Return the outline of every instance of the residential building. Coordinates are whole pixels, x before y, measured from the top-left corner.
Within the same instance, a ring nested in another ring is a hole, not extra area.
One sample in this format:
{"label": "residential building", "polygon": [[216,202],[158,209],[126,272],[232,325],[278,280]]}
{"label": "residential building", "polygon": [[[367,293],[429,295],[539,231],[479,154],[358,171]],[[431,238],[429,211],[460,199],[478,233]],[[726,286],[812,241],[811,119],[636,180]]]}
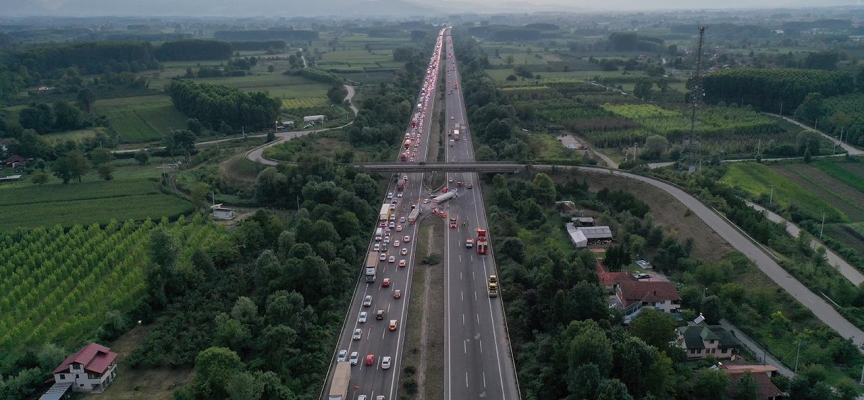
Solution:
{"label": "residential building", "polygon": [[600,259],[596,259],[595,269],[599,279],[604,288],[608,290],[615,290],[617,286],[623,281],[635,281],[636,279],[629,273],[624,271],[616,272],[608,272]]}
{"label": "residential building", "polygon": [[91,342],[63,361],[53,372],[56,384],[72,383],[72,391],[83,392],[101,392],[116,378],[116,363],[117,353],[111,352],[109,348]]}
{"label": "residential building", "polygon": [[700,323],[676,328],[677,340],[677,345],[685,350],[689,359],[702,359],[710,357],[718,359],[731,359],[741,346],[740,341],[721,326],[717,325],[707,325]]}
{"label": "residential building", "polygon": [[736,393],[739,382],[749,372],[758,384],[758,400],[777,400],[781,398],[785,395],[771,380],[770,378],[777,375],[778,371],[776,367],[769,365],[726,365],[720,364],[721,369],[729,375],[729,384],[727,388],[727,394],[730,398]]}
{"label": "residential building", "polygon": [[212,208],[212,213],[214,218],[220,220],[229,220],[234,219],[236,215],[234,210],[229,208],[219,207],[215,207],[217,208]]}
{"label": "residential building", "polygon": [[669,281],[639,280],[623,280],[618,283],[616,295],[624,310],[625,316],[631,319],[637,315],[643,307],[649,307],[657,311],[673,314],[678,314],[680,307],[681,298],[674,283]]}

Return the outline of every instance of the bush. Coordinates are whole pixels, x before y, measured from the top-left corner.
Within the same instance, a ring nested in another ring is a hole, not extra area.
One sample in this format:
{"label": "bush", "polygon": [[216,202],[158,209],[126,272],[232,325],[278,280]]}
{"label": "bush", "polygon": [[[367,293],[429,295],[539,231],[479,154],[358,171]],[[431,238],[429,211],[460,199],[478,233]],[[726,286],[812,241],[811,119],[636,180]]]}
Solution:
{"label": "bush", "polygon": [[515,74],[511,74],[505,79],[508,81],[517,81],[518,79],[516,75]]}
{"label": "bush", "polygon": [[405,390],[408,394],[413,395],[417,393],[418,391],[418,385],[414,378],[409,377],[408,379],[407,377],[403,383],[403,386]]}

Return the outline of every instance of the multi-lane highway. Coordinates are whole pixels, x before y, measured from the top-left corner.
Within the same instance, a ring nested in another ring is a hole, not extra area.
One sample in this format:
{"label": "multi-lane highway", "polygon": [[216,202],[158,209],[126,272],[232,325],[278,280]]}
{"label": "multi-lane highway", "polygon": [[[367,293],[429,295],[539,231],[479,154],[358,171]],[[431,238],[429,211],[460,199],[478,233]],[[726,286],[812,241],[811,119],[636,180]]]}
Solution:
{"label": "multi-lane highway", "polygon": [[[417,225],[407,222],[413,206],[417,206],[426,193],[422,184],[423,173],[398,174],[399,178],[407,177],[403,191],[397,190],[397,181],[393,179],[387,187],[387,195],[377,207],[387,204],[391,215],[376,225],[376,231],[380,228],[384,234],[377,241],[373,233],[365,261],[371,253],[384,259],[377,262],[375,282],[367,282],[364,265],[348,311],[340,338],[321,398],[328,400],[337,364],[341,362],[352,364],[346,399],[354,400],[365,396],[369,400],[397,398],[398,378],[401,367],[401,354],[405,336],[403,325],[406,320],[407,304],[411,298],[410,283],[415,264]],[[405,139],[412,142],[400,150],[399,160],[405,153],[406,163],[425,161],[432,118],[432,109],[437,91],[442,36],[439,41],[431,58],[422,90],[412,115],[412,123],[406,129]],[[390,357],[390,364],[385,370],[384,357]],[[346,361],[337,361],[343,349]],[[355,365],[351,359],[354,352],[358,358]],[[365,321],[359,315],[365,312]],[[402,296],[395,297],[398,290]],[[379,320],[378,313],[383,312]]]}
{"label": "multi-lane highway", "polygon": [[[477,174],[472,172],[446,174],[449,190],[458,190],[459,196],[444,205],[449,218],[457,217],[456,227],[448,229],[445,234],[445,253],[446,285],[445,298],[446,372],[445,399],[519,399],[519,395],[513,361],[506,330],[501,297],[490,298],[487,291],[487,278],[497,274],[491,247],[487,255],[477,254],[476,247],[466,248],[467,239],[476,239],[476,228],[488,228],[485,210]],[[451,37],[446,36],[444,65],[446,101],[446,162],[474,162],[471,132],[468,123]],[[459,136],[454,134],[458,123]]]}

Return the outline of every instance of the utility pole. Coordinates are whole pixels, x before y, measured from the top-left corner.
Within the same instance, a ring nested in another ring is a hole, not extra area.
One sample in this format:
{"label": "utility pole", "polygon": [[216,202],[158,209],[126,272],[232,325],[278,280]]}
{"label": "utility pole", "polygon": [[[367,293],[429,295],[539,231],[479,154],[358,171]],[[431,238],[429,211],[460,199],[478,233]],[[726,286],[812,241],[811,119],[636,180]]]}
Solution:
{"label": "utility pole", "polygon": [[783,114],[782,115],[783,109],[783,103],[781,99],[780,106],[780,114],[778,114],[782,116]]}
{"label": "utility pole", "polygon": [[799,339],[799,342],[797,346],[797,350],[795,363],[794,372],[797,373],[799,357],[800,355],[800,348],[801,342]]}
{"label": "utility pole", "polygon": [[823,210],[822,220],[820,230],[820,241],[822,240],[824,227],[825,215],[824,211]]}
{"label": "utility pole", "polygon": [[769,205],[773,204],[773,200],[774,188],[775,188],[773,184],[771,186],[770,184],[771,190],[769,200]]}

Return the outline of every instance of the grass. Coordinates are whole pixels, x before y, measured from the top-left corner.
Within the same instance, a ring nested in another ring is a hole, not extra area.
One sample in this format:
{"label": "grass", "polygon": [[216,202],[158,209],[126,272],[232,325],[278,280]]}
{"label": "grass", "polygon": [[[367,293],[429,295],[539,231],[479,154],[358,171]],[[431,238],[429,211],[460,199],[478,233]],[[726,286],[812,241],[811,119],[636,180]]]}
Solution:
{"label": "grass", "polygon": [[142,220],[149,218],[156,219],[166,216],[172,218],[192,211],[190,203],[182,198],[161,193],[158,182],[160,172],[154,165],[141,167],[137,166],[119,167],[115,173],[113,181],[104,181],[93,173],[86,175],[81,183],[73,182],[63,185],[59,179],[53,178],[46,185],[34,185],[26,179],[12,184],[0,185],[0,215],[4,215],[0,222],[0,231],[7,231],[20,227],[29,228],[59,224],[67,227],[75,224],[106,223],[112,219],[123,220],[129,219]]}
{"label": "grass", "polygon": [[67,141],[65,140],[81,141],[87,138],[92,138],[96,136],[97,132],[101,132],[106,133],[106,128],[95,127],[94,128],[90,128],[72,131],[60,132],[41,135],[44,138],[50,142]]}
{"label": "grass", "polygon": [[774,188],[773,200],[786,208],[792,204],[811,215],[821,215],[824,210],[826,214],[826,221],[848,221],[847,217],[837,209],[781,174],[764,165],[756,163],[743,162],[741,163],[731,163],[726,174],[721,180],[725,184],[739,188],[755,197],[770,196],[772,184]]}
{"label": "grass", "polygon": [[187,117],[176,109],[167,95],[154,95],[152,96],[141,96],[99,100],[95,104],[97,114],[105,114],[112,128],[117,132],[119,143],[140,143],[156,141],[160,140],[164,134],[173,129],[185,129]]}
{"label": "grass", "polygon": [[864,221],[864,194],[827,174],[821,170],[806,164],[783,164],[772,167],[777,171],[785,175],[808,191],[835,207],[853,221]]}

